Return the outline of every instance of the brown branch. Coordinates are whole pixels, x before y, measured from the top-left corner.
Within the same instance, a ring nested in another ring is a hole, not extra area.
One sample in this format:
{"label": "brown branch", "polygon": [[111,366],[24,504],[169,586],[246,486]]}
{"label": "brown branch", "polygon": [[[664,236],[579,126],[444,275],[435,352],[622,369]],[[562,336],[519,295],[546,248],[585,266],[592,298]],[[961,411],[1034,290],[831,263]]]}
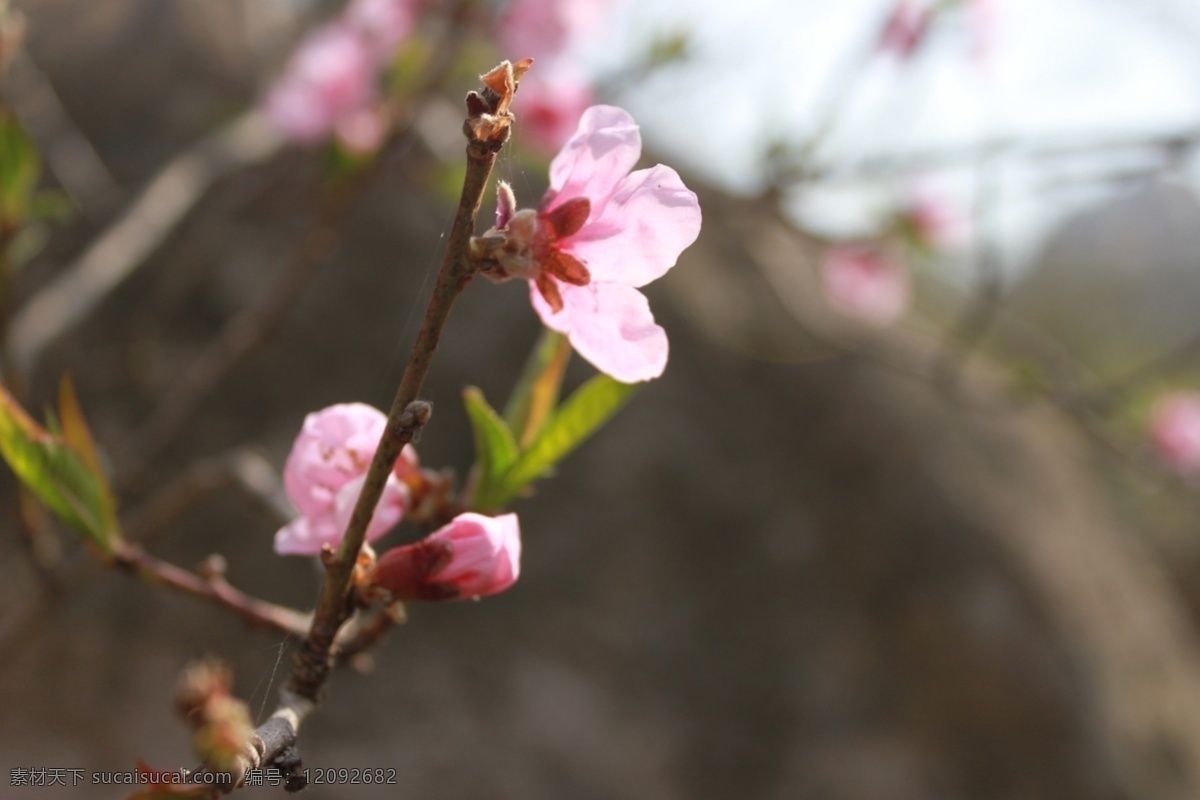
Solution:
{"label": "brown branch", "polygon": [[[269,719],[257,728],[244,748],[236,757],[231,769],[219,771],[232,773],[234,780],[231,785],[213,787],[213,797],[227,794],[240,785],[249,769],[260,769],[270,766],[280,754],[294,746],[302,723],[316,706],[313,702],[285,689],[281,693],[281,702]],[[191,775],[219,772],[215,768],[204,764],[190,771]]]}
{"label": "brown branch", "polygon": [[468,137],[466,176],[442,264],[415,343],[388,416],[388,422],[373,459],[346,532],[336,553],[327,553],[325,578],[309,636],[300,650],[288,685],[290,690],[315,702],[320,698],[331,667],[330,651],[339,629],[351,613],[350,584],[369,522],[397,457],[419,427],[428,420],[432,407],[416,400],[429,369],[443,329],[456,298],[473,277],[475,269],[469,258],[469,246],[485,187],[498,154],[508,134],[507,98],[486,97],[493,105],[483,108],[483,99],[473,93],[468,97],[469,123],[477,121],[486,110],[503,117],[492,128],[464,127]]}
{"label": "brown branch", "polygon": [[356,657],[375,647],[395,625],[404,623],[407,618],[403,603],[396,604],[379,608],[369,615],[361,613],[342,629],[332,649],[333,656],[340,665],[351,662],[357,667]]}
{"label": "brown branch", "polygon": [[252,597],[231,586],[223,577],[223,565],[211,561],[201,576],[154,557],[134,544],[125,544],[114,554],[115,564],[150,584],[166,586],[209,601],[234,612],[251,624],[272,629],[288,635],[304,636],[308,629],[309,617],[295,610]]}

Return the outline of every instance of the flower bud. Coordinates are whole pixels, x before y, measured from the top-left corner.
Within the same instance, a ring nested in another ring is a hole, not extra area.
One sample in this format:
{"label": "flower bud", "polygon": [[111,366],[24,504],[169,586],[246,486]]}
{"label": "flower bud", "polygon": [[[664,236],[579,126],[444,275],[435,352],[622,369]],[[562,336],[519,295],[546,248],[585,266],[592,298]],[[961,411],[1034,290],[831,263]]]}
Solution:
{"label": "flower bud", "polygon": [[230,769],[236,764],[238,756],[249,746],[254,733],[248,710],[244,703],[230,694],[232,677],[227,667],[217,662],[206,660],[190,664],[182,676],[176,690],[176,707],[194,731],[194,744],[198,754],[216,769]]}
{"label": "flower bud", "polygon": [[492,518],[468,511],[457,516],[448,524],[423,540],[388,551],[381,556],[367,576],[367,583],[387,590],[396,600],[444,600],[495,594],[509,588],[518,578],[521,545],[518,520],[515,513]]}

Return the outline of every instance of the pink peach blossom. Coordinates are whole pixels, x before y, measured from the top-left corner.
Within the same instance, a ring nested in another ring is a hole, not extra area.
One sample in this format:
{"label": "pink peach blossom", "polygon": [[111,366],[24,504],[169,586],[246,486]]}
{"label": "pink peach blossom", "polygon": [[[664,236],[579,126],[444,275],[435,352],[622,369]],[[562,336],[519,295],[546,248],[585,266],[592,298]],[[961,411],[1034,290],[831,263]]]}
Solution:
{"label": "pink peach blossom", "polygon": [[560,66],[548,72],[532,72],[523,78],[513,108],[518,120],[518,132],[526,134],[535,146],[550,151],[560,148],[572,135],[584,111],[593,103],[594,93],[586,81],[576,71],[565,66]]}
{"label": "pink peach blossom", "polygon": [[921,248],[932,251],[959,249],[966,245],[970,238],[970,222],[964,214],[932,190],[921,186],[916,186],[911,191],[906,203],[898,215],[898,222],[903,233],[911,237],[912,243]]}
{"label": "pink peach blossom", "polygon": [[500,17],[498,36],[506,57],[514,60],[530,57],[543,60],[562,53],[572,41],[584,35],[595,36],[612,4],[612,0],[511,0]]}
{"label": "pink peach blossom", "polygon": [[821,271],[825,296],[830,305],[846,314],[877,324],[887,324],[898,318],[906,309],[909,299],[909,277],[903,263],[877,248],[857,245],[841,245],[830,248],[822,260]]}
{"label": "pink peach blossom", "polygon": [[898,0],[884,24],[877,46],[879,52],[885,54],[893,54],[903,61],[910,58],[919,46],[927,32],[932,18],[935,12],[924,0]]}
{"label": "pink peach blossom", "polygon": [[494,518],[467,511],[457,516],[448,524],[421,541],[389,550],[382,554],[367,577],[367,582],[386,589],[397,599],[443,600],[491,595],[505,590],[515,583],[519,575],[521,544],[518,518],[512,513]]}
{"label": "pink peach blossom", "polygon": [[1151,441],[1158,456],[1164,464],[1178,473],[1194,478],[1200,476],[1200,392],[1175,392],[1161,399],[1153,408],[1151,420]]}
{"label": "pink peach blossom", "polygon": [[379,149],[387,132],[387,119],[382,109],[377,107],[364,107],[345,115],[336,122],[335,131],[338,141],[350,153],[358,155],[368,155]]}
{"label": "pink peach blossom", "polygon": [[276,83],[267,97],[266,112],[273,124],[287,137],[297,142],[311,144],[327,138],[341,119],[370,105],[375,99],[376,66],[366,41],[359,33],[344,25],[332,24],[315,31],[303,40],[292,56],[283,75]]}
{"label": "pink peach blossom", "polygon": [[370,46],[371,52],[377,62],[386,63],[392,56],[397,46],[411,34],[415,26],[418,9],[416,0],[352,0],[343,13],[342,19],[347,26],[361,35]]}
{"label": "pink peach blossom", "polygon": [[[318,554],[324,545],[337,546],[343,536],[386,423],[385,414],[360,402],[335,405],[308,415],[288,457],[283,474],[285,490],[301,516],[277,532],[274,549],[281,554]],[[367,541],[375,541],[398,523],[409,503],[409,490],[397,473],[415,467],[416,453],[408,445],[398,461],[398,469],[390,475],[367,532]]]}
{"label": "pink peach blossom", "polygon": [[667,333],[656,323],[640,287],[664,275],[675,263],[680,253],[698,237],[702,216],[696,195],[685,187],[677,172],[663,165],[631,172],[641,153],[640,129],[626,111],[612,106],[594,106],[584,112],[576,131],[550,165],[550,186],[538,209],[515,211],[510,188],[502,186],[496,226],[488,236],[503,235],[506,243],[498,256],[502,277],[520,277],[530,280],[532,303],[546,326],[567,336],[575,350],[602,371],[623,382],[640,382],[660,376],[668,359]]}

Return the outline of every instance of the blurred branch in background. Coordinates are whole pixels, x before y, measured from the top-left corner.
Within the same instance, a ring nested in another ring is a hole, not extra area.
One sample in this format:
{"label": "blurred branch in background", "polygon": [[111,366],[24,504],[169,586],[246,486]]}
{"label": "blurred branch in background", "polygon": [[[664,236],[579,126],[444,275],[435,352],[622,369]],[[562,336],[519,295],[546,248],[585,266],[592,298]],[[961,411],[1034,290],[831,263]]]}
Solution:
{"label": "blurred branch in background", "polygon": [[45,348],[77,325],[144,262],[191,211],[219,177],[270,157],[281,146],[281,140],[266,126],[258,111],[249,111],[167,163],[110,226],[103,231],[79,256],[17,311],[11,329],[11,346],[18,369],[28,374]]}

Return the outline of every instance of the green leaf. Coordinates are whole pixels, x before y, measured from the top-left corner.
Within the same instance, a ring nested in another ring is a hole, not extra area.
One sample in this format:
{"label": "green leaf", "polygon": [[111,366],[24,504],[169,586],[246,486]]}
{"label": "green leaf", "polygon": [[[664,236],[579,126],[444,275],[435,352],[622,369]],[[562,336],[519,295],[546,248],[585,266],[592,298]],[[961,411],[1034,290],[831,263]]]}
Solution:
{"label": "green leaf", "polygon": [[597,430],[625,405],[638,387],[618,382],[606,375],[600,373],[577,390],[545,425],[537,436],[512,464],[492,490],[476,492],[471,507],[478,510],[491,510],[503,507],[531,483],[544,475]]}
{"label": "green leaf", "polygon": [[[93,444],[90,455],[81,454],[71,440],[79,442],[86,433],[77,404],[72,408],[70,399],[60,411],[64,416],[64,427],[70,432],[58,437],[37,425],[4,388],[0,385],[0,453],[24,485],[62,521],[82,533],[105,554],[112,554],[121,541],[116,519],[115,508],[106,478],[98,468]],[[88,462],[94,462],[97,468],[94,472]]]}
{"label": "green leaf", "polygon": [[571,353],[570,345],[565,336],[544,327],[543,331],[529,357],[505,407],[504,417],[522,447],[528,446],[540,431],[557,404],[562,381]]}
{"label": "green leaf", "polygon": [[472,496],[485,496],[493,492],[498,482],[518,458],[519,450],[508,425],[488,403],[480,390],[474,387],[467,387],[463,393],[466,410],[473,429],[476,455]]}
{"label": "green leaf", "polygon": [[59,393],[58,416],[64,441],[78,454],[90,471],[98,475],[104,474],[95,442],[87,425],[72,382],[68,375],[64,375],[60,381]]}
{"label": "green leaf", "polygon": [[35,146],[11,113],[0,112],[0,227],[8,225],[16,228],[23,220],[40,174],[40,160]]}

